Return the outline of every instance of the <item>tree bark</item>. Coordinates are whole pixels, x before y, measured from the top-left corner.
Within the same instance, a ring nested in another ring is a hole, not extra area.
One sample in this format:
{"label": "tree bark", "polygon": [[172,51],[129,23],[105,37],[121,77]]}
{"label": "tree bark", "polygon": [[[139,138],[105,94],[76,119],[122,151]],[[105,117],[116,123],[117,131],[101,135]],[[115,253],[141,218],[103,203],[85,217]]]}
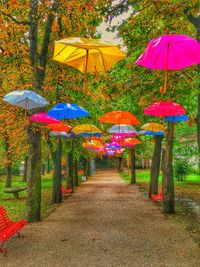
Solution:
{"label": "tree bark", "polygon": [[[189,8],[185,10],[185,14],[187,15],[189,21],[192,23],[196,30],[196,38],[199,43],[200,41],[200,16],[199,12],[197,17],[195,17],[190,13],[190,9]],[[200,169],[200,91],[198,94],[198,103],[197,120],[197,141],[199,152],[199,171]],[[199,75],[200,73],[200,64],[198,65],[197,66],[197,71]],[[198,89],[200,85],[200,83],[199,82],[197,85]]]}
{"label": "tree bark", "polygon": [[26,182],[27,180],[27,168],[28,160],[28,156],[26,156],[24,160],[24,164],[23,175],[23,182]]}
{"label": "tree bark", "polygon": [[154,140],[155,142],[154,147],[154,151],[153,153],[151,166],[150,173],[150,181],[149,194],[149,198],[151,198],[151,195],[154,194],[158,194],[158,181],[160,170],[160,165],[161,153],[162,145],[163,135],[157,135],[159,136],[154,136]]}
{"label": "tree bark", "polygon": [[78,186],[79,185],[78,176],[78,162],[76,158],[74,161],[74,176],[75,186]]}
{"label": "tree bark", "polygon": [[173,159],[173,143],[174,127],[174,123],[172,122],[168,122],[167,132],[166,141],[166,147],[164,155],[163,170],[163,209],[164,213],[170,214],[171,213],[175,213],[175,209],[174,190],[174,186],[173,167],[173,163],[172,165]]}
{"label": "tree bark", "polygon": [[74,177],[73,162],[73,151],[72,149],[68,155],[68,168],[69,172],[68,172],[69,174],[70,186],[72,189],[73,191],[74,187]]}
{"label": "tree bark", "polygon": [[27,208],[27,218],[29,222],[40,221],[41,217],[40,218],[41,204],[41,130],[38,126],[38,128],[34,127],[34,130],[31,122],[27,128],[28,136],[29,152],[27,168],[27,183],[28,187]]}
{"label": "tree bark", "polygon": [[10,165],[6,167],[7,171],[6,183],[6,187],[11,187],[12,175],[12,168]]}
{"label": "tree bark", "polygon": [[61,203],[62,201],[62,194],[61,190],[62,178],[62,144],[60,136],[58,138],[58,143],[57,148],[55,152],[53,152],[54,164],[53,182],[53,189],[52,202],[55,203]]}
{"label": "tree bark", "polygon": [[49,175],[50,171],[50,158],[48,154],[47,161],[47,172]]}
{"label": "tree bark", "polygon": [[131,157],[130,157],[131,159],[131,163],[130,161],[131,165],[131,184],[135,184],[136,182],[136,178],[135,163],[135,153],[134,148],[131,148],[130,151]]}

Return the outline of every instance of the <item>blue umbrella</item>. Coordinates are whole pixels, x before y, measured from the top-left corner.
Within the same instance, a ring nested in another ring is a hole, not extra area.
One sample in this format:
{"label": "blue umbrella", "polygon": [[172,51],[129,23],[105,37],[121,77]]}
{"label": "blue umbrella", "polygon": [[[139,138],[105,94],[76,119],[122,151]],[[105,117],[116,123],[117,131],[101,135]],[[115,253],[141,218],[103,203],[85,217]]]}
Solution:
{"label": "blue umbrella", "polygon": [[189,117],[185,114],[181,115],[173,116],[166,116],[164,120],[166,121],[173,122],[183,122],[189,120]]}
{"label": "blue umbrella", "polygon": [[115,124],[117,125],[113,125],[108,131],[110,133],[137,133],[137,131],[133,126],[124,124]]}
{"label": "blue umbrella", "polygon": [[86,116],[90,115],[88,114],[90,113],[81,107],[75,104],[63,103],[62,103],[55,105],[50,111],[49,109],[48,115],[58,120],[70,119]]}
{"label": "blue umbrella", "polygon": [[137,133],[140,135],[150,135],[154,136],[158,135],[162,135],[165,133],[163,131],[155,132],[147,130],[142,130]]}
{"label": "blue umbrella", "polygon": [[83,138],[97,137],[101,137],[101,133],[88,132],[84,132],[79,134],[76,136],[85,137]]}
{"label": "blue umbrella", "polygon": [[27,109],[25,110],[30,110],[36,108],[42,107],[48,104],[48,102],[42,97],[33,91],[29,90],[16,90],[9,93],[3,97],[3,100],[15,106],[21,107]]}

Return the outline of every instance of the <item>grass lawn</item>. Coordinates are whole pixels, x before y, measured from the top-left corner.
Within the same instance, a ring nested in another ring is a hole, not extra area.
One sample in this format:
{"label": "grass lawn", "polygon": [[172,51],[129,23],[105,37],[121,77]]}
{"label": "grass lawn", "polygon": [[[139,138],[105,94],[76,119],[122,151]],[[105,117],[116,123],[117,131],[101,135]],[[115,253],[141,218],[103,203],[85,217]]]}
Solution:
{"label": "grass lawn", "polygon": [[[20,192],[19,193],[19,199],[14,199],[14,198],[13,194],[3,192],[5,187],[5,176],[1,176],[0,179],[0,205],[4,206],[6,209],[11,220],[18,220],[24,218],[26,218],[26,206],[27,190]],[[43,218],[56,208],[56,204],[52,205],[52,173],[50,174],[46,174],[42,176],[42,197],[41,212]],[[12,179],[12,187],[22,187],[26,186],[26,182],[22,182],[22,176],[13,176]],[[63,185],[65,186],[66,182],[63,178]],[[81,175],[79,175],[79,184],[81,179]],[[65,196],[63,196],[63,199],[65,199]]]}
{"label": "grass lawn", "polygon": [[[175,192],[176,196],[181,197],[188,198],[192,199],[197,202],[200,203],[200,176],[199,174],[195,174],[191,173],[193,174],[188,175],[187,179],[183,181],[179,181],[175,180]],[[143,188],[148,191],[149,187],[150,175],[150,170],[136,170],[136,183]],[[123,173],[122,172],[122,176],[123,180],[129,183],[130,182],[130,178],[127,174]],[[161,174],[159,177],[159,190],[161,190],[162,176]]]}

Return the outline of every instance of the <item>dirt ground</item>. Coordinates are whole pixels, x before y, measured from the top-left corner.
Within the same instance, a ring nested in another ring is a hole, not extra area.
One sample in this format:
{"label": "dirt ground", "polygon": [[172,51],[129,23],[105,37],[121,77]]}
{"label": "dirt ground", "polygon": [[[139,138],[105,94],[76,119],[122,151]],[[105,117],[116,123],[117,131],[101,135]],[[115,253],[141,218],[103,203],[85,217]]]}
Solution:
{"label": "dirt ground", "polygon": [[72,267],[114,267],[123,266],[137,267],[150,266],[195,267],[200,266],[200,247],[193,240],[183,226],[170,218],[163,215],[160,211],[159,207],[153,203],[139,192],[136,186],[125,184],[116,171],[107,170],[103,171],[99,171],[86,182],[77,188],[76,193],[64,202],[49,216],[40,222],[27,225],[23,231],[26,237],[22,239],[15,237],[9,245],[9,252],[7,258],[0,254],[0,267],[30,267],[38,267],[42,266],[51,267],[63,266]]}

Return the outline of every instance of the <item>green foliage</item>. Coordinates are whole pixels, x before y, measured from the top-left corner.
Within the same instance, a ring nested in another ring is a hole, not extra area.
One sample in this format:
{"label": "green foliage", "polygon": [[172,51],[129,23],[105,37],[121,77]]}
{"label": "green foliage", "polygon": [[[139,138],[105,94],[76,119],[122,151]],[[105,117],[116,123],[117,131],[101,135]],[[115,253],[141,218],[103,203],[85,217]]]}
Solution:
{"label": "green foliage", "polygon": [[180,160],[175,162],[174,170],[175,178],[179,181],[181,181],[185,180],[190,172],[191,169],[189,163],[185,160]]}

